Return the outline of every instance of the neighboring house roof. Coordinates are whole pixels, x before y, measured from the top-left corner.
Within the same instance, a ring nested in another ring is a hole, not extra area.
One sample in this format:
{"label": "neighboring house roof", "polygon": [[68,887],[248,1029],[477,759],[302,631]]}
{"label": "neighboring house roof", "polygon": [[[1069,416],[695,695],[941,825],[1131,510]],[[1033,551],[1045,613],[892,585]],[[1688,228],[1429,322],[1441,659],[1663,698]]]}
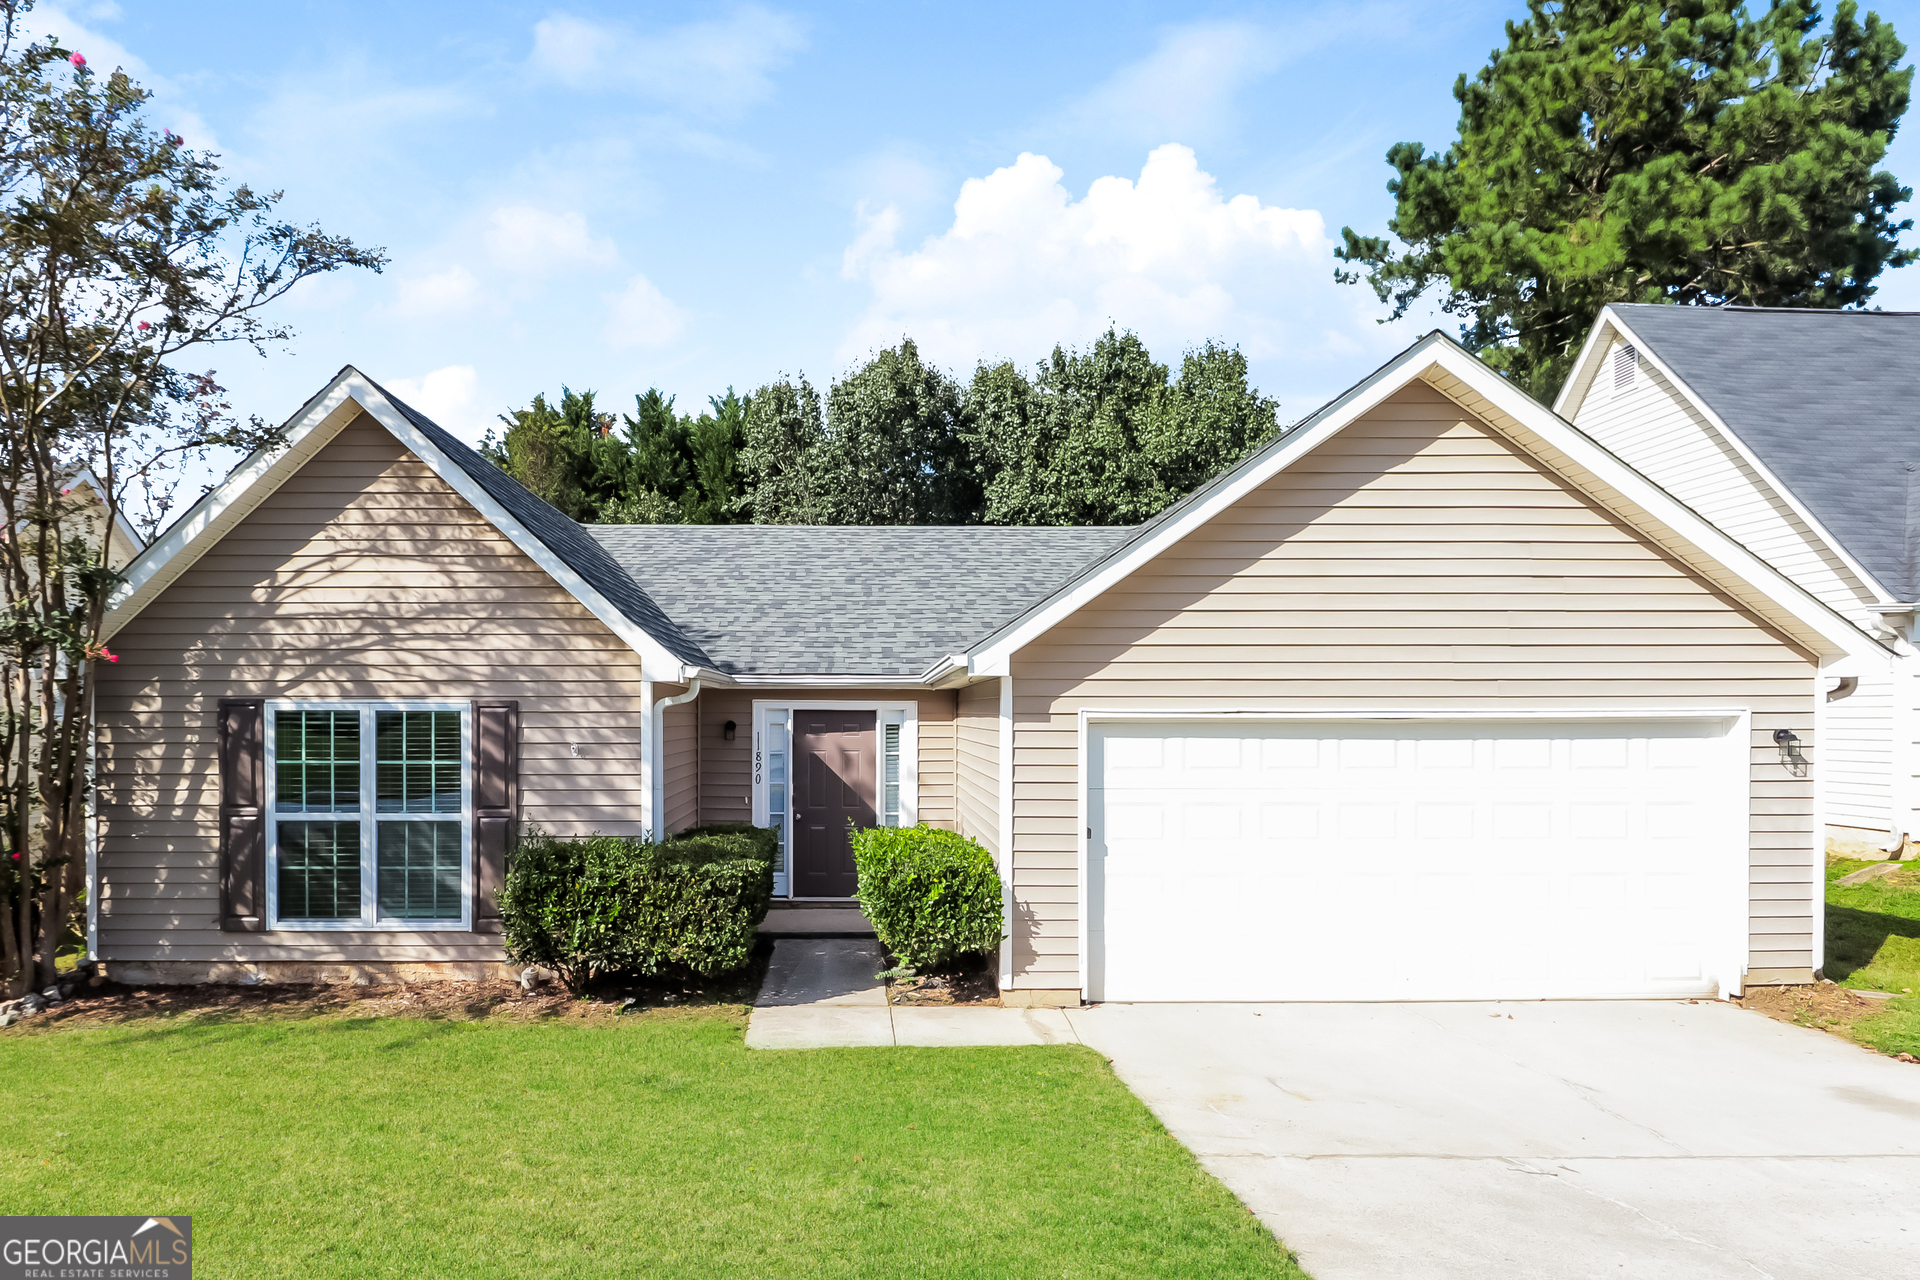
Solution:
{"label": "neighboring house roof", "polygon": [[1012,655],[1354,422],[1397,390],[1420,378],[1484,420],[1671,553],[1821,657],[1884,661],[1887,652],[1865,633],[1548,408],[1528,396],[1450,338],[1434,331],[1253,455],[1129,533],[1106,556],[1086,566],[1048,599],[1039,601],[968,651],[968,670],[973,675],[1005,675]]}
{"label": "neighboring house roof", "polygon": [[1851,557],[1899,601],[1920,599],[1920,313],[1619,304],[1609,308],[1637,341],[1691,390]]}
{"label": "neighboring house roof", "polygon": [[883,526],[879,527],[598,525],[583,527],[709,656],[717,670],[733,675],[834,674],[917,677],[948,655],[959,652],[1041,600],[1134,531],[1129,527]]}

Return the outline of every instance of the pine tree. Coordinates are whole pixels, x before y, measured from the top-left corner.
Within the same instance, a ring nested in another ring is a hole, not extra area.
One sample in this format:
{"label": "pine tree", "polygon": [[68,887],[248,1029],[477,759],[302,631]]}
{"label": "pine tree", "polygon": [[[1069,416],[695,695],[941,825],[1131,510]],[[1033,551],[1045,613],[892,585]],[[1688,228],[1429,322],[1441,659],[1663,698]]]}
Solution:
{"label": "pine tree", "polygon": [[1420,143],[1398,143],[1386,156],[1398,175],[1387,186],[1398,202],[1387,239],[1345,230],[1338,280],[1369,282],[1397,319],[1435,285],[1447,312],[1462,318],[1462,341],[1539,397],[1552,396],[1601,306],[1614,302],[1840,307],[1866,304],[1881,270],[1914,260],[1896,241],[1912,224],[1892,217],[1911,193],[1878,166],[1908,104],[1912,73],[1890,25],[1842,0],[1829,31],[1820,35],[1818,8],[1797,0],[1771,4],[1755,18],[1736,0],[1651,4],[1620,0],[1528,0],[1528,17],[1506,25],[1507,43],[1473,79],[1461,75],[1453,92],[1461,107],[1458,138],[1443,154],[1427,154]]}

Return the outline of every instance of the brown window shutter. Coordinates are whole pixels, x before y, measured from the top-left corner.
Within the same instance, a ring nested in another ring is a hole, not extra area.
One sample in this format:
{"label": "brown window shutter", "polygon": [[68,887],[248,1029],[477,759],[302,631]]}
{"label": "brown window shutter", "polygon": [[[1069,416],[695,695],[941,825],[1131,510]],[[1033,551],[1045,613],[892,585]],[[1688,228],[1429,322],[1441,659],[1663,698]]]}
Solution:
{"label": "brown window shutter", "polygon": [[218,747],[220,771],[220,924],[222,931],[261,932],[266,930],[264,775],[264,704],[262,699],[223,699],[218,702]]}
{"label": "brown window shutter", "polygon": [[474,932],[499,933],[502,927],[495,895],[504,880],[507,855],[515,837],[518,806],[519,726],[517,701],[478,701],[473,702],[475,886]]}

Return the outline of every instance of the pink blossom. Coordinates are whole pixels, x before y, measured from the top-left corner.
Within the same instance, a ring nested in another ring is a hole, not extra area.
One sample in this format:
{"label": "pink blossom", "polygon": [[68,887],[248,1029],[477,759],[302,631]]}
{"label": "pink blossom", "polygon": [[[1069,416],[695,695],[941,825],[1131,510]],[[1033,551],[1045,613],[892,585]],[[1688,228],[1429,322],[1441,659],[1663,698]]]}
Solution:
{"label": "pink blossom", "polygon": [[145,332],[151,328],[150,322],[142,321],[136,325],[138,331]]}
{"label": "pink blossom", "polygon": [[114,655],[103,648],[101,652],[104,657],[111,663],[117,663],[119,659],[118,655]]}
{"label": "pink blossom", "polygon": [[63,488],[62,493],[63,496],[71,495],[72,490],[69,486],[69,488]]}
{"label": "pink blossom", "polygon": [[83,55],[77,52],[73,52],[69,57],[69,61],[75,68],[83,68],[87,66],[87,62]]}

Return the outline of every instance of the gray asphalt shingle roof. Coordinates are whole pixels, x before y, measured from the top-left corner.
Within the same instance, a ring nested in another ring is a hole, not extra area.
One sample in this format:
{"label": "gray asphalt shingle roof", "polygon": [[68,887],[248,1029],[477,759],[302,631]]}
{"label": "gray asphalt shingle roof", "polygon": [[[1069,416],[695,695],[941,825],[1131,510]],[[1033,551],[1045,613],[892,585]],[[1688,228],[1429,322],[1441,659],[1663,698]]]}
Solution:
{"label": "gray asphalt shingle roof", "polygon": [[916,677],[947,654],[959,652],[1043,598],[1134,531],[1123,527],[882,526],[878,527],[581,525],[712,659],[714,668],[732,674],[841,674]]}
{"label": "gray asphalt shingle roof", "polygon": [[1637,304],[1613,307],[1652,353],[1686,383],[1889,593],[1906,602],[1920,594],[1920,384],[1920,313],[1693,307]]}
{"label": "gray asphalt shingle roof", "polygon": [[376,388],[454,463],[522,524],[536,538],[622,614],[683,662],[711,667],[711,659],[633,578],[578,524],[482,457],[478,452],[374,382]]}

